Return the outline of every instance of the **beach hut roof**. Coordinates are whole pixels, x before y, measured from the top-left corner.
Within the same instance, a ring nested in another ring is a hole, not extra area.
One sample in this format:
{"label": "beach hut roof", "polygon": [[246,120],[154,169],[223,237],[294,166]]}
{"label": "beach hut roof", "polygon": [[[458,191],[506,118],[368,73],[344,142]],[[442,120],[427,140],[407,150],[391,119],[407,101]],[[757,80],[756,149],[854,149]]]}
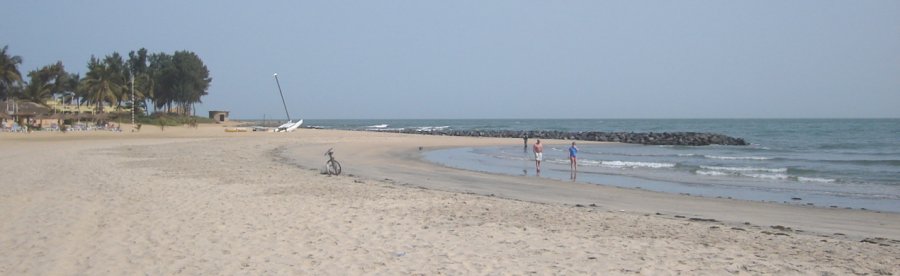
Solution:
{"label": "beach hut roof", "polygon": [[0,104],[5,110],[3,112],[15,110],[15,113],[11,115],[33,115],[48,114],[51,110],[47,107],[33,102],[25,101],[10,101],[8,100]]}
{"label": "beach hut roof", "polygon": [[96,119],[105,119],[109,118],[109,113],[97,113],[90,116],[93,118]]}
{"label": "beach hut roof", "polygon": [[51,119],[70,119],[75,117],[71,115],[73,114],[58,113],[55,113],[47,115],[44,117]]}

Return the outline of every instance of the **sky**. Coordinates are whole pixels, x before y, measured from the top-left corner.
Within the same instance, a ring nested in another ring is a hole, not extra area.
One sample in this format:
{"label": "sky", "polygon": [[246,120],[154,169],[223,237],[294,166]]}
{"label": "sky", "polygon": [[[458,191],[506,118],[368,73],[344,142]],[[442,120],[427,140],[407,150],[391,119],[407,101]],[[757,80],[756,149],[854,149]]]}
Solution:
{"label": "sky", "polygon": [[286,118],[273,74],[277,73],[291,117],[314,119],[628,118],[819,118],[900,117],[900,1],[889,0],[635,1],[532,1],[528,0],[456,1],[130,1],[7,1],[0,12],[0,46],[9,45],[8,53],[23,57],[22,74],[61,60],[69,72],[85,73],[88,59],[145,48],[152,52],[193,51],[201,57],[213,79],[207,95],[197,107],[199,116],[210,110],[229,110],[231,118]]}

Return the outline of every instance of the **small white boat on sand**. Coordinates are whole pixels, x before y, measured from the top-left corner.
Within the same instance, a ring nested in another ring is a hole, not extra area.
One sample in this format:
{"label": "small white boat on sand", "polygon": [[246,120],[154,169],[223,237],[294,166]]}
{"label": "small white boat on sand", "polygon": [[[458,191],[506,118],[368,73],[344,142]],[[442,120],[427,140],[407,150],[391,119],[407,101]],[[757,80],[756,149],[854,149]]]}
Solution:
{"label": "small white boat on sand", "polygon": [[302,118],[299,121],[295,122],[289,121],[286,123],[276,128],[275,132],[291,132],[295,130],[301,126],[303,122]]}
{"label": "small white boat on sand", "polygon": [[303,122],[302,118],[295,123],[290,117],[290,115],[286,106],[286,103],[284,99],[282,90],[280,86],[280,83],[278,79],[278,74],[275,72],[274,76],[285,110],[285,112],[288,118],[288,122],[281,125],[275,129],[275,132],[291,132],[295,130],[301,126]]}

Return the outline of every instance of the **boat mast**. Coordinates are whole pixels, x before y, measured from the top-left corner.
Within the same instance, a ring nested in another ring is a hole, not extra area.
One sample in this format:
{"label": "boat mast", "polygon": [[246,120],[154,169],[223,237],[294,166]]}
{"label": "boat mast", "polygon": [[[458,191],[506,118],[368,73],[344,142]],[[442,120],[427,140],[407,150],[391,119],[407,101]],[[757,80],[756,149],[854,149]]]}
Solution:
{"label": "boat mast", "polygon": [[276,72],[274,75],[278,88],[284,107],[287,117],[289,120],[289,122],[292,122],[292,120],[289,114],[283,95],[282,90],[280,86],[280,83],[277,77],[278,75]]}

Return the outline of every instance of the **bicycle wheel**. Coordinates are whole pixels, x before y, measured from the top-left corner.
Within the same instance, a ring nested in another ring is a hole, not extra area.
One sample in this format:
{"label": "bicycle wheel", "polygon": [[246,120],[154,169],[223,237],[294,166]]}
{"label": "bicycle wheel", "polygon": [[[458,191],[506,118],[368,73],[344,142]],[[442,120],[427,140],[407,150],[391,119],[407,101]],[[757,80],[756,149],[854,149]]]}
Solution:
{"label": "bicycle wheel", "polygon": [[332,163],[332,167],[333,169],[334,175],[340,175],[341,173],[341,166],[339,162],[335,160],[334,159]]}
{"label": "bicycle wheel", "polygon": [[339,163],[335,160],[330,160],[328,161],[327,161],[325,166],[326,172],[327,174],[332,175],[339,175],[341,172],[341,168]]}
{"label": "bicycle wheel", "polygon": [[333,168],[332,161],[330,160],[328,161],[326,161],[324,169],[326,174],[331,175],[333,175]]}

